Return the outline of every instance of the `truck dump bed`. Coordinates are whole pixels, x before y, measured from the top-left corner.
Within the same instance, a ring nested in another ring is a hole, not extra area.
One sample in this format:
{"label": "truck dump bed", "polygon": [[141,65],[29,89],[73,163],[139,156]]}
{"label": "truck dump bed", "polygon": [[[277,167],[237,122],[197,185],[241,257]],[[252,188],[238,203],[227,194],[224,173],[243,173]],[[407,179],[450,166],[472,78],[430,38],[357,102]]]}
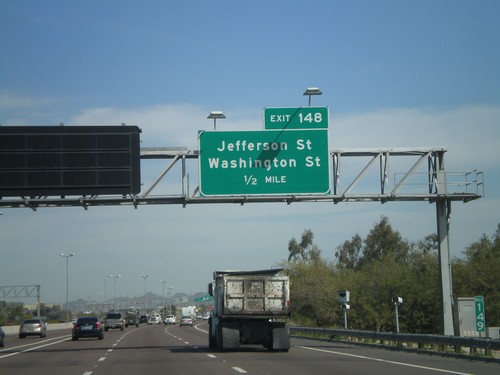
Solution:
{"label": "truck dump bed", "polygon": [[217,289],[222,287],[223,293],[223,297],[222,315],[254,315],[255,317],[264,316],[289,316],[289,280],[287,276],[276,276],[280,269],[253,272],[249,271],[216,271],[214,274],[216,281]]}

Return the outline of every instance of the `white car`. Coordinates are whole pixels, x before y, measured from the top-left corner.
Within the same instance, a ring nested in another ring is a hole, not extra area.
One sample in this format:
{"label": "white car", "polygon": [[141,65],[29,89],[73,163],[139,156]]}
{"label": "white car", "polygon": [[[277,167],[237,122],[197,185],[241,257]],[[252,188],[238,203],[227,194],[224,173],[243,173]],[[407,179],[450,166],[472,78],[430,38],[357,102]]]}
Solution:
{"label": "white car", "polygon": [[174,315],[167,315],[164,320],[164,324],[166,325],[171,324],[175,325],[176,324],[176,320]]}
{"label": "white car", "polygon": [[149,325],[154,324],[161,324],[161,316],[158,314],[151,314],[149,317],[148,323]]}

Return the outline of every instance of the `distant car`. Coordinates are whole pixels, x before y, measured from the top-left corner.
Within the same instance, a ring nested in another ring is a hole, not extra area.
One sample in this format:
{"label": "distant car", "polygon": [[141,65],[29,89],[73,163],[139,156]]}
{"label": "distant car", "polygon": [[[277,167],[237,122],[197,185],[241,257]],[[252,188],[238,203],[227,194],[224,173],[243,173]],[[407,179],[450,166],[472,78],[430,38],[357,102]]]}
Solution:
{"label": "distant car", "polygon": [[5,333],[2,327],[0,325],[0,347],[4,347],[5,344],[4,343]]}
{"label": "distant car", "polygon": [[123,332],[125,325],[125,320],[122,314],[123,313],[115,312],[113,313],[108,313],[104,319],[104,323],[105,331],[107,331],[110,329],[119,329]]}
{"label": "distant car", "polygon": [[134,325],[137,327],[139,327],[139,318],[137,315],[133,314],[130,314],[126,316],[125,321],[125,327],[128,327],[129,325],[133,326]]}
{"label": "distant car", "polygon": [[148,316],[146,315],[141,315],[139,318],[139,323],[148,323]]}
{"label": "distant car", "polygon": [[148,320],[148,324],[161,324],[161,316],[158,314],[153,313],[153,314],[150,315]]}
{"label": "distant car", "polygon": [[182,327],[183,326],[193,326],[193,319],[191,317],[187,316],[183,316],[181,319],[180,324],[178,324]]}
{"label": "distant car", "polygon": [[24,320],[20,326],[19,333],[19,338],[24,338],[27,336],[40,336],[41,338],[46,337],[47,328],[47,324],[41,319],[35,318],[37,319],[28,319]]}
{"label": "distant car", "polygon": [[203,314],[202,316],[202,320],[209,320],[210,316],[209,314]]}
{"label": "distant car", "polygon": [[175,325],[176,324],[176,320],[174,315],[167,315],[164,320],[164,324],[166,325],[171,324]]}
{"label": "distant car", "polygon": [[83,337],[95,337],[101,340],[104,338],[103,329],[98,317],[85,316],[87,317],[82,317],[78,318],[72,329],[72,340],[75,341]]}

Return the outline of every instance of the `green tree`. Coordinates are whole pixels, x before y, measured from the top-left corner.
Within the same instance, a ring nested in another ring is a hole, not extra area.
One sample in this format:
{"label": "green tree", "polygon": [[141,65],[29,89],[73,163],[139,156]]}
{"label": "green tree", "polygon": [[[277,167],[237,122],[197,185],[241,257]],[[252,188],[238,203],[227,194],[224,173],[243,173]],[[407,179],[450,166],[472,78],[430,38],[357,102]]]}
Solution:
{"label": "green tree", "polygon": [[[40,306],[40,315],[46,319],[47,321],[60,320],[59,318],[61,314],[61,309],[59,305],[47,305],[42,303]],[[33,310],[32,315],[35,316],[37,312]]]}
{"label": "green tree", "polygon": [[24,306],[23,308],[23,303],[15,302],[13,303],[7,303],[5,307],[6,313],[6,322],[16,323],[20,323],[25,317]]}
{"label": "green tree", "polygon": [[312,263],[302,261],[298,261],[290,264],[289,271],[291,286],[291,295],[290,293],[292,317],[296,324],[310,326],[334,326],[336,317],[336,290],[331,266],[325,260],[321,258]]}
{"label": "green tree", "polygon": [[408,254],[409,248],[407,241],[403,240],[399,232],[393,230],[388,218],[384,216],[382,216],[380,221],[373,228],[366,237],[364,241],[363,253],[359,263],[363,266],[373,261],[385,259],[388,256],[392,257],[395,261],[404,262]]}
{"label": "green tree", "polygon": [[[355,329],[390,331],[395,329],[395,316],[392,298],[398,296],[403,298],[403,303],[399,308],[400,328],[401,332],[420,333],[439,333],[441,318],[441,286],[438,253],[438,239],[436,234],[432,234],[415,243],[410,243],[394,230],[386,217],[381,217],[364,239],[357,234],[337,247],[334,264],[321,257],[321,252],[313,241],[314,236],[311,229],[304,231],[300,242],[294,239],[289,242],[289,257],[286,263],[292,283],[291,292],[293,320],[298,324],[317,326],[343,326],[343,315],[337,297],[337,290],[347,290],[351,292],[350,310],[348,316],[348,328]],[[465,249],[463,259],[453,260],[453,289],[456,296],[470,296],[481,295],[485,297],[487,326],[500,326],[500,240],[500,223],[495,234],[490,239],[486,235]]]}
{"label": "green tree", "polygon": [[0,326],[6,325],[5,324],[7,320],[8,311],[7,310],[7,305],[5,301],[0,301]]}
{"label": "green tree", "polygon": [[405,323],[406,331],[412,333],[438,333],[440,329],[441,314],[440,297],[441,290],[438,257],[438,241],[436,233],[426,237],[412,246],[408,262],[410,269],[404,288],[404,300],[402,308],[402,319]]}
{"label": "green tree", "polygon": [[338,246],[335,253],[335,257],[337,258],[337,265],[339,269],[344,270],[351,269],[353,270],[358,268],[363,248],[363,241],[360,235],[356,233],[350,241],[345,241],[342,245]]}
{"label": "green tree", "polygon": [[332,297],[334,293],[333,274],[333,267],[321,256],[321,251],[313,242],[314,235],[310,229],[303,231],[300,243],[294,238],[290,239],[288,248],[289,252],[288,261],[286,265],[290,279],[291,285],[291,307],[293,319],[297,324],[301,324],[313,326],[327,326],[332,325],[335,319],[335,312],[332,305],[333,304]]}
{"label": "green tree", "polygon": [[305,261],[310,260],[317,260],[321,258],[321,252],[313,242],[314,237],[313,233],[309,228],[303,232],[300,243],[298,243],[296,239],[292,238],[289,242],[288,248],[289,252],[288,261],[300,259]]}
{"label": "green tree", "polygon": [[[405,295],[406,278],[410,271],[409,266],[404,263],[400,263],[396,261],[388,255],[386,258],[374,261],[369,264],[365,265],[362,271],[358,272],[353,285],[351,295],[351,327],[364,330],[387,331],[391,331],[395,330],[395,320],[394,307],[391,300],[395,296],[401,296]],[[400,324],[402,330],[404,330],[404,325]],[[405,316],[402,312],[401,317]],[[402,323],[404,319],[399,320]]]}
{"label": "green tree", "polygon": [[485,299],[485,308],[486,322],[488,326],[500,326],[500,225],[498,223],[496,232],[490,240],[484,233],[480,240],[467,247],[464,252],[465,258],[453,261],[453,288],[455,296],[466,297],[472,297],[478,295],[482,295]]}

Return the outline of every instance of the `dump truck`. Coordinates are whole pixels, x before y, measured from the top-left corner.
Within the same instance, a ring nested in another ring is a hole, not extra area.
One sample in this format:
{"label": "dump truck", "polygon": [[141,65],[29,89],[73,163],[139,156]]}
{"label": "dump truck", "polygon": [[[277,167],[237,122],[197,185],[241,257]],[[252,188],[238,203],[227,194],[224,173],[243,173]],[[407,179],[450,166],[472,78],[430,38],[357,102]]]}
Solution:
{"label": "dump truck", "polygon": [[213,280],[208,287],[208,292],[214,299],[214,309],[209,321],[209,348],[221,351],[229,349],[236,349],[243,345],[261,345],[271,351],[288,351],[290,346],[290,336],[287,321],[290,316],[290,286],[288,276],[278,275],[284,269],[271,269],[267,270],[241,271],[214,271]]}

